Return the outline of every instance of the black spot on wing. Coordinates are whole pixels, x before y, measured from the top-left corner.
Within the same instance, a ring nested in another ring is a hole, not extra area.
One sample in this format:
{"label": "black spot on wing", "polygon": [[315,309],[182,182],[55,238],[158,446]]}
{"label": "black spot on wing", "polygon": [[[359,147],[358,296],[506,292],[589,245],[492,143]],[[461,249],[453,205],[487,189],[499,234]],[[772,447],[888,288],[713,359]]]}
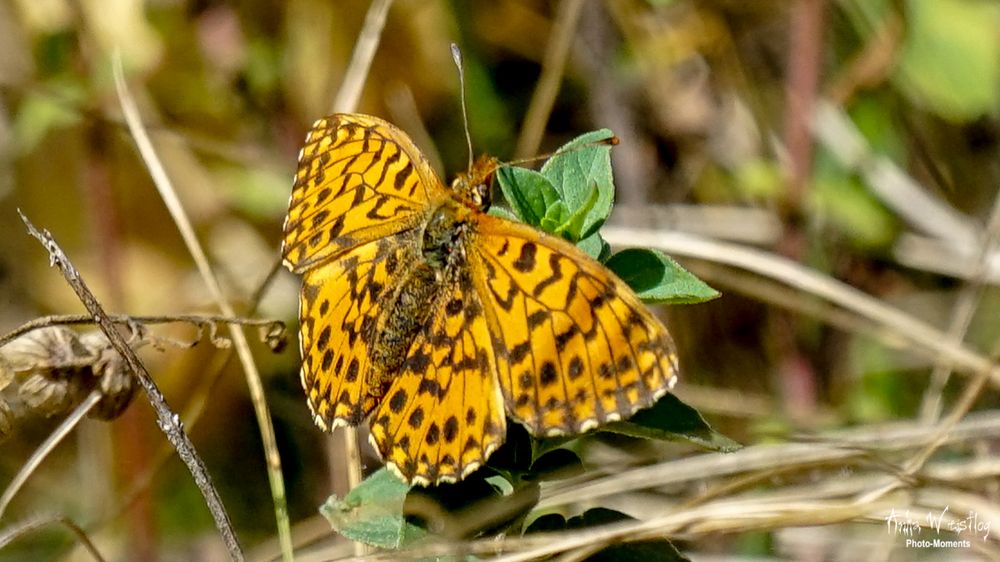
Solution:
{"label": "black spot on wing", "polygon": [[440,436],[440,429],[436,422],[432,422],[429,427],[427,432],[425,436],[425,443],[428,445],[432,445],[436,444],[439,440]]}
{"label": "black spot on wing", "polygon": [[424,412],[422,407],[416,407],[409,417],[408,422],[411,428],[417,429],[422,425],[424,418]]}
{"label": "black spot on wing", "polygon": [[527,355],[531,349],[530,343],[527,341],[514,345],[510,350],[508,357],[511,364],[519,364]]}
{"label": "black spot on wing", "polygon": [[457,436],[459,426],[457,418],[454,416],[450,416],[446,421],[443,428],[443,436],[446,443],[452,443]]}
{"label": "black spot on wing", "polygon": [[533,271],[536,265],[536,261],[537,247],[535,243],[531,242],[525,242],[522,246],[518,257],[512,264],[515,269],[523,273],[525,273]]}
{"label": "black spot on wing", "polygon": [[562,279],[563,275],[561,269],[561,260],[560,255],[554,252],[550,254],[549,263],[552,273],[536,285],[532,292],[533,296],[537,298],[546,288]]}
{"label": "black spot on wing", "polygon": [[540,309],[530,314],[527,319],[529,330],[533,330],[551,317],[551,312],[544,309]]}
{"label": "black spot on wing", "polygon": [[357,380],[359,372],[359,363],[357,358],[352,358],[348,366],[345,378],[348,382],[354,382]]}
{"label": "black spot on wing", "polygon": [[401,413],[406,403],[408,397],[406,391],[402,389],[398,389],[390,399],[389,406],[391,411],[395,414]]}
{"label": "black spot on wing", "polygon": [[555,364],[551,361],[545,361],[542,365],[539,377],[539,381],[542,387],[547,387],[555,384],[558,379],[558,373]]}
{"label": "black spot on wing", "polygon": [[562,352],[565,348],[569,341],[571,341],[576,335],[580,333],[578,326],[576,324],[572,324],[567,329],[567,330],[556,335],[556,345],[557,351]]}

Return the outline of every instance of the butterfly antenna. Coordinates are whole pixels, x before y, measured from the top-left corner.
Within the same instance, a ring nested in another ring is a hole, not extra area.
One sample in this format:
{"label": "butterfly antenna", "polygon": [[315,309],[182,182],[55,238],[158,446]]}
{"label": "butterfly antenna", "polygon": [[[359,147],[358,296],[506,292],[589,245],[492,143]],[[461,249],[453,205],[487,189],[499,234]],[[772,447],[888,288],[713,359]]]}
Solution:
{"label": "butterfly antenna", "polygon": [[468,151],[468,170],[472,171],[473,163],[473,150],[466,104],[466,91],[464,77],[464,68],[462,54],[456,43],[450,43],[451,51],[453,60],[458,70],[461,94],[461,106]]}
{"label": "butterfly antenna", "polygon": [[564,150],[559,150],[555,152],[544,153],[533,156],[521,158],[503,162],[502,165],[514,165],[526,163],[531,163],[573,153],[579,150],[600,146],[617,146],[620,142],[619,137],[613,135],[607,138],[593,141]]}

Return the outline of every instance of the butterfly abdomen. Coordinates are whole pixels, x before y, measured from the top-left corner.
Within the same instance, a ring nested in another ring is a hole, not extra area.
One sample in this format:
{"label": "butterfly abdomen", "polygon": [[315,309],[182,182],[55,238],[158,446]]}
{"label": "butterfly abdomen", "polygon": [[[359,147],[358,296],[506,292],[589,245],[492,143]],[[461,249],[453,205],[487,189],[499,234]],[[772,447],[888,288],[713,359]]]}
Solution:
{"label": "butterfly abdomen", "polygon": [[374,326],[373,342],[371,352],[372,368],[372,389],[376,395],[383,395],[382,387],[391,382],[406,358],[415,338],[426,322],[430,304],[440,289],[440,273],[426,261],[421,261],[412,266],[404,282],[400,283],[384,304],[382,316]]}

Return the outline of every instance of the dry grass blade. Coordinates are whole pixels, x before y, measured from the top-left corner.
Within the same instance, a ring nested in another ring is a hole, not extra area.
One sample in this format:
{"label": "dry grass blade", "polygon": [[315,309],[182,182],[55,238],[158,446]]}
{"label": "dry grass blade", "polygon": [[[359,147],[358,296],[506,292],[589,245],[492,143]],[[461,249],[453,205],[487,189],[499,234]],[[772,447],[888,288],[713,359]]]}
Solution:
{"label": "dry grass blade", "polygon": [[341,86],[331,108],[333,112],[351,112],[356,110],[363,86],[367,79],[373,57],[379,45],[387,16],[393,0],[373,0],[368,10],[362,30],[356,42],[352,57]]}
{"label": "dry grass blade", "polygon": [[[184,209],[142,123],[138,110],[126,84],[120,58],[115,58],[114,75],[120,103],[131,133],[158,190],[174,220],[189,252],[220,311],[226,316],[235,317],[235,312],[224,296],[220,285],[196,236]],[[259,373],[253,360],[245,334],[239,327],[231,327],[230,332],[236,351],[242,365],[261,434],[279,537],[282,543],[285,560],[292,561],[292,548],[286,496],[274,429]]]}
{"label": "dry grass blade", "polygon": [[[892,248],[893,256],[898,263],[909,268],[955,278],[969,280],[973,278],[977,266],[976,247],[955,247],[947,241],[911,233],[903,233]],[[1000,284],[1000,255],[994,253],[989,257],[987,270],[984,280],[993,285]]]}
{"label": "dry grass blade", "polygon": [[38,231],[22,213],[21,218],[27,227],[30,234],[39,240],[47,250],[52,264],[56,265],[85,307],[94,317],[101,330],[138,380],[145,391],[156,414],[159,426],[191,473],[206,502],[232,560],[244,560],[243,553],[221,500],[202,461],[182,426],[177,415],[172,412],[148,371],[110,320],[97,299],[83,282],[78,272],[47,231]]}
{"label": "dry grass blade", "polygon": [[[985,234],[985,238],[979,246],[979,252],[971,277],[968,282],[959,292],[948,328],[948,339],[957,345],[963,342],[981,298],[984,282],[989,270],[989,257],[995,252],[1000,241],[1000,193],[995,199]],[[939,359],[935,364],[930,383],[925,391],[921,407],[921,416],[929,424],[940,418],[942,407],[942,394],[951,374],[950,363]]]}
{"label": "dry grass blade", "polygon": [[[870,457],[873,452],[885,453],[922,447],[935,432],[936,428],[913,422],[905,422],[865,428],[848,432],[834,432],[821,436],[821,440],[808,443],[792,443],[769,445],[754,445],[726,455],[703,455],[676,460],[614,473],[591,482],[549,488],[543,495],[538,507],[544,509],[584,500],[590,501],[634,491],[738,474],[787,468],[793,466],[842,465],[848,462]],[[950,443],[986,438],[1000,433],[1000,413],[990,412],[967,417],[949,432],[945,442]]]}
{"label": "dry grass blade", "polygon": [[[263,339],[266,343],[284,337],[285,325],[283,321],[209,315],[177,315],[143,316],[109,315],[109,319],[114,323],[131,328],[136,328],[142,325],[181,322],[193,324],[199,331],[199,337],[204,326],[209,326],[215,336],[215,324],[232,324],[244,326],[258,327],[265,330]],[[0,347],[22,335],[35,330],[57,325],[79,325],[94,324],[94,319],[89,315],[52,315],[32,320],[5,334],[0,337]],[[135,337],[142,337],[137,333]]]}
{"label": "dry grass blade", "polygon": [[611,244],[659,249],[672,255],[696,258],[740,268],[781,282],[791,287],[822,298],[873,322],[894,335],[912,343],[912,351],[934,358],[939,355],[952,362],[956,369],[969,373],[987,372],[992,385],[1000,389],[1000,370],[987,358],[967,347],[950,342],[942,331],[908,314],[835,279],[770,252],[681,233],[665,233],[652,230],[616,227],[604,229],[603,235]]}
{"label": "dry grass blade", "polygon": [[101,400],[101,392],[95,389],[73,411],[46,439],[23,465],[0,497],[0,518],[2,518],[10,502],[31,475],[37,468],[48,454],[52,452],[55,448],[90,411]]}
{"label": "dry grass blade", "polygon": [[529,106],[515,152],[515,158],[526,158],[536,154],[556,97],[583,6],[583,0],[565,0],[559,4],[552,35],[549,39],[540,76]]}
{"label": "dry grass blade", "polygon": [[22,522],[0,531],[0,550],[19,537],[32,532],[51,525],[60,525],[67,528],[94,559],[98,562],[104,562],[105,559],[84,530],[70,519],[63,516],[55,516],[51,517],[38,517]]}
{"label": "dry grass blade", "polygon": [[[361,91],[367,79],[375,53],[380,43],[386,20],[393,0],[373,0],[368,9],[362,29],[355,43],[348,69],[333,104],[333,112],[352,112],[356,110]],[[362,478],[360,449],[357,431],[351,428],[346,428],[341,432],[342,440],[342,455],[336,455],[331,448],[329,458],[341,457],[346,468],[348,485],[352,489],[361,482]],[[355,543],[355,555],[362,555],[366,549],[362,543]],[[330,441],[329,447],[335,447],[335,441]]]}
{"label": "dry grass blade", "polygon": [[980,238],[978,229],[973,226],[974,222],[938,198],[933,196],[886,157],[874,155],[861,133],[843,111],[828,103],[821,103],[815,112],[813,125],[816,138],[847,167],[858,169],[880,199],[914,227],[958,248],[974,246]]}

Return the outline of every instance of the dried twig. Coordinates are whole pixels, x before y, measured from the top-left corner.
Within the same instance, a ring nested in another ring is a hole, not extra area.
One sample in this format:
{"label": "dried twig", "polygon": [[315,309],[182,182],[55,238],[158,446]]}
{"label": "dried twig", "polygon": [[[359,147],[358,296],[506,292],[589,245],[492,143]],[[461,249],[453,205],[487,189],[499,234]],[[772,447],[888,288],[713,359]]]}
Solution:
{"label": "dried twig", "polygon": [[40,231],[19,211],[21,218],[31,235],[39,240],[49,253],[51,263],[59,268],[67,282],[93,317],[114,348],[122,357],[145,391],[156,414],[158,424],[189,470],[203,496],[232,560],[243,560],[243,553],[221,500],[202,461],[184,430],[179,418],[170,408],[146,368],[111,321],[96,298],[83,281],[80,275],[62,250],[47,231]]}
{"label": "dried twig", "polygon": [[822,31],[826,7],[826,0],[803,0],[793,4],[790,9],[789,52],[786,85],[786,119],[784,135],[790,169],[789,192],[792,208],[798,210],[806,199],[807,181],[811,172],[814,147],[814,140],[808,128],[815,106],[823,57],[824,44]]}
{"label": "dried twig", "polygon": [[[285,326],[284,322],[276,320],[230,317],[215,315],[164,315],[146,316],[108,315],[109,320],[113,323],[126,326],[132,329],[148,324],[176,323],[180,322],[193,324],[199,331],[199,338],[204,327],[209,326],[213,344],[218,344],[214,324],[227,324],[258,327],[262,329],[262,341],[273,347],[280,344],[284,338]],[[95,323],[93,317],[86,315],[50,315],[29,321],[0,337],[0,347],[22,335],[38,329],[59,325],[86,325]],[[228,347],[225,343],[220,347]]]}

